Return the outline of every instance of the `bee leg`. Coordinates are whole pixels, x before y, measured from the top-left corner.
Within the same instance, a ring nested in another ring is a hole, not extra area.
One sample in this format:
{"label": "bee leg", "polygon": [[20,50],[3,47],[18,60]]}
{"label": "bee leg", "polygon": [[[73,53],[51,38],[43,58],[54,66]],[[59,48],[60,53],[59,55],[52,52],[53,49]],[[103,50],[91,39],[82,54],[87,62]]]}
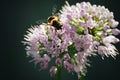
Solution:
{"label": "bee leg", "polygon": [[55,34],[56,36],[57,29],[54,29],[53,31]]}
{"label": "bee leg", "polygon": [[60,28],[61,32],[63,28],[63,25],[61,25],[61,30]]}

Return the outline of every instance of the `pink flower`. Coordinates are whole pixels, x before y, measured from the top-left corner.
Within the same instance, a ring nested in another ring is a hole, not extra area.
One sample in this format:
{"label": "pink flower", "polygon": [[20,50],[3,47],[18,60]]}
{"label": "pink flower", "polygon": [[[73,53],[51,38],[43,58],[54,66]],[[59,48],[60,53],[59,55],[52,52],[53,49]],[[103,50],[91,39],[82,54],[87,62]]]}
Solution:
{"label": "pink flower", "polygon": [[41,57],[41,60],[40,65],[42,69],[46,69],[48,65],[49,60],[50,62],[50,57],[46,54],[45,53],[42,59]]}
{"label": "pink flower", "polygon": [[109,35],[111,36],[108,36],[104,38],[103,39],[103,43],[106,44],[115,43],[119,42],[119,38],[118,40],[115,36]]}
{"label": "pink flower", "polygon": [[60,65],[62,62],[63,61],[59,58],[57,58],[55,63],[58,65]]}
{"label": "pink flower", "polygon": [[74,71],[74,68],[72,63],[71,65],[68,61],[64,61],[64,68],[68,70],[68,72],[70,72]]}
{"label": "pink flower", "polygon": [[49,71],[51,76],[56,74],[57,70],[58,69],[54,66],[53,65],[50,69],[50,71]]}
{"label": "pink flower", "polygon": [[115,57],[118,53],[116,49],[112,44],[108,44],[107,46],[99,46],[98,49],[98,55],[99,53],[102,57],[102,59],[105,55],[106,56],[108,57],[109,55],[113,57],[114,59]]}
{"label": "pink flower", "polygon": [[114,29],[112,29],[112,33],[115,35],[116,35],[120,34],[120,30],[116,28]]}
{"label": "pink flower", "polygon": [[69,54],[67,53],[68,54],[64,54],[64,60],[69,60],[70,58]]}

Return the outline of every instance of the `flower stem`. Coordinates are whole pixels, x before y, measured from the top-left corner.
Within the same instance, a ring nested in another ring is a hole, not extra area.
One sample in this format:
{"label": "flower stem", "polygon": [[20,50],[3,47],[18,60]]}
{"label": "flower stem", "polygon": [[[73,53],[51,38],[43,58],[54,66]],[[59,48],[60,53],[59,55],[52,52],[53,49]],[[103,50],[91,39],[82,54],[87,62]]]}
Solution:
{"label": "flower stem", "polygon": [[80,76],[79,80],[85,80],[84,76],[82,74],[81,77]]}
{"label": "flower stem", "polygon": [[59,65],[57,68],[56,79],[56,80],[60,80],[61,79],[61,75],[62,65]]}

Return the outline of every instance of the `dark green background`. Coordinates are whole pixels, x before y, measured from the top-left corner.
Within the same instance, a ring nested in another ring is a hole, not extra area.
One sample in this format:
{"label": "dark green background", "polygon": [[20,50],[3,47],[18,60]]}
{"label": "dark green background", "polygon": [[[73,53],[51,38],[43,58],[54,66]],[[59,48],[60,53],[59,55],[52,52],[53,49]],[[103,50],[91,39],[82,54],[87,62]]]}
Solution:
{"label": "dark green background", "polygon": [[[30,59],[26,57],[26,53],[25,52],[24,47],[21,43],[21,42],[23,39],[23,35],[24,35],[26,31],[30,26],[35,24],[35,21],[42,19],[46,19],[47,17],[51,15],[53,5],[57,5],[59,10],[61,5],[63,5],[65,1],[63,0],[19,0],[0,0],[0,24],[1,22],[0,29],[0,33],[1,31],[0,38],[1,42],[0,43],[0,80],[52,80],[55,78],[51,78],[48,72],[48,70],[43,71],[39,71],[39,69],[38,68],[34,68],[34,64],[32,63],[28,63],[28,62]],[[99,57],[95,57],[91,58],[91,67],[88,68],[88,72],[86,78],[86,80],[120,80],[120,55],[118,55],[115,60],[112,58],[105,58],[105,60],[103,60]],[[115,18],[118,21],[120,21],[120,15],[119,0],[84,0],[85,1],[89,1],[93,4],[96,4],[105,5],[109,10],[114,12]],[[62,80],[77,80],[77,79],[76,75],[72,75],[64,71],[62,74]],[[70,4],[76,4],[74,3],[79,2],[84,1],[82,0],[68,0]],[[120,53],[120,44],[119,42],[116,46],[119,50]],[[120,26],[120,25],[118,26],[119,28]],[[118,37],[120,38],[119,36],[116,37]]]}

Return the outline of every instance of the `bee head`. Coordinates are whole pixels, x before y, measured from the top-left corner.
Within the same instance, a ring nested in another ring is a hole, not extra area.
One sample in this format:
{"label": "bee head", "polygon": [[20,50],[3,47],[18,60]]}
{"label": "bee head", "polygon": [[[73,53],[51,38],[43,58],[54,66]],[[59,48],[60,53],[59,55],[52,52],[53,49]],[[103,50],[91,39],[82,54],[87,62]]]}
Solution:
{"label": "bee head", "polygon": [[52,16],[48,17],[47,21],[48,19],[48,23],[50,23],[55,20],[58,21],[58,18],[55,16]]}
{"label": "bee head", "polygon": [[48,18],[48,23],[51,23],[52,20],[55,19],[55,16],[51,16],[49,17]]}

